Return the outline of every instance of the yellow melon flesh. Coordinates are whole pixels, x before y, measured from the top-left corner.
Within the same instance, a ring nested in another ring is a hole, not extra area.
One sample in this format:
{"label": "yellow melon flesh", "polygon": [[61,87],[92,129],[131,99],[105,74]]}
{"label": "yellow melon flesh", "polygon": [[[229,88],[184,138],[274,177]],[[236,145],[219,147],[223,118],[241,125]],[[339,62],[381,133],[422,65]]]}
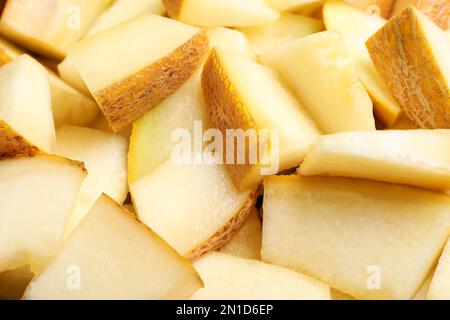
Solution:
{"label": "yellow melon flesh", "polygon": [[75,207],[66,225],[65,232],[67,236],[78,224],[87,213],[99,196],[103,193],[109,196],[118,203],[122,204],[127,195],[128,190],[127,185],[126,157],[127,151],[127,141],[121,136],[93,129],[71,126],[63,126],[57,132],[57,154],[70,159],[80,161],[85,164],[88,174],[82,185],[76,201]]}
{"label": "yellow melon flesh", "polygon": [[277,20],[279,16],[278,12],[270,8],[265,2],[265,0],[192,0],[162,0],[170,17],[181,21],[188,24],[204,27],[218,27],[222,26],[229,27],[255,26],[268,24]]}
{"label": "yellow melon flesh", "polygon": [[321,7],[326,0],[267,0],[268,4],[277,10],[282,11],[295,12],[304,14],[308,15],[312,14]]}
{"label": "yellow melon flesh", "polygon": [[396,16],[409,6],[415,6],[424,13],[432,20],[438,25],[445,30],[449,28],[450,14],[450,2],[447,0],[396,0],[395,5],[392,12],[392,17]]}
{"label": "yellow melon flesh", "polygon": [[304,275],[285,268],[267,264],[254,260],[246,259],[219,253],[213,253],[197,261],[194,266],[205,284],[204,288],[198,290],[191,298],[194,300],[275,300],[279,299],[288,300],[329,300],[330,296],[330,290],[328,286]]}
{"label": "yellow melon flesh", "polygon": [[427,299],[434,300],[450,300],[450,285],[449,281],[450,277],[450,241],[448,241],[441,256],[435,272],[432,278],[430,286],[427,295]]}
{"label": "yellow melon flesh", "polygon": [[0,68],[0,158],[8,157],[20,154],[33,154],[37,152],[37,149],[50,153],[54,153],[56,144],[51,102],[50,90],[47,70],[36,61],[27,55],[22,55]]}
{"label": "yellow melon flesh", "polygon": [[411,300],[426,300],[434,272],[434,270],[432,270],[426,279],[423,283],[421,288],[419,289]]}
{"label": "yellow melon flesh", "polygon": [[48,0],[44,2],[35,0],[16,0],[7,2],[0,20],[0,33],[27,48],[41,54],[59,59],[63,58],[71,46],[82,37],[96,17],[103,10],[111,3],[111,0]]}
{"label": "yellow melon flesh", "polygon": [[304,16],[284,12],[276,22],[260,27],[255,27],[239,28],[246,35],[250,42],[254,53],[260,55],[280,46],[309,34],[323,31],[323,23],[319,20]]}
{"label": "yellow melon flesh", "polygon": [[133,123],[132,135],[131,136],[128,157],[128,162],[129,182],[132,183],[147,174],[151,169],[171,156],[171,153],[176,144],[172,139],[172,134],[175,130],[183,128],[188,130],[193,136],[194,132],[194,121],[200,121],[204,130],[209,127],[207,114],[202,101],[200,79],[200,74],[198,71],[192,78],[173,94],[152,109],[139,119]]}
{"label": "yellow melon flesh", "polygon": [[[98,106],[95,102],[66,83],[55,73],[52,70],[48,69],[48,73],[54,122],[57,127],[63,124],[70,124],[82,126],[91,124],[97,116],[99,110]],[[5,40],[0,38],[0,48],[3,49],[5,54],[3,60],[0,56],[0,66],[25,53],[24,51]]]}
{"label": "yellow melon flesh", "polygon": [[[202,287],[202,283],[197,274],[190,264],[176,253],[154,233],[135,219],[133,215],[118,205],[112,200],[106,196],[101,196],[79,226],[72,234],[62,247],[60,252],[47,269],[31,282],[24,295],[24,299],[33,300],[60,299],[59,300],[76,299],[185,299],[198,289]],[[77,287],[76,276],[79,276],[79,287]]]}
{"label": "yellow melon flesh", "polygon": [[342,131],[375,130],[375,124],[373,116],[371,99],[358,79],[341,36],[332,30],[318,33],[293,41],[282,47],[273,50],[260,57],[261,61],[277,70],[300,100],[324,133],[334,133]]}
{"label": "yellow melon flesh", "polygon": [[165,9],[160,0],[116,0],[108,9],[98,16],[85,36],[88,36],[115,26],[119,24],[137,17],[140,15],[147,13],[152,13],[160,15],[164,15]]}
{"label": "yellow melon flesh", "polygon": [[[203,94],[211,118],[212,126],[221,130],[225,138],[227,129],[260,130],[260,129],[275,130],[279,133],[279,141],[269,141],[268,145],[279,143],[279,154],[273,155],[279,159],[278,171],[284,170],[298,166],[303,160],[306,150],[312,142],[320,133],[308,115],[300,105],[280,82],[275,73],[267,67],[262,66],[251,60],[236,56],[220,50],[213,50],[203,70],[202,81]],[[247,161],[240,165],[235,157],[234,164],[227,164],[228,169],[235,184],[241,190],[251,188],[262,181],[261,161],[254,163]],[[250,145],[246,143],[246,155],[250,154]]]}
{"label": "yellow melon flesh", "polygon": [[369,13],[373,13],[385,18],[389,18],[394,4],[396,0],[346,0],[344,1],[358,8]]}
{"label": "yellow melon flesh", "polygon": [[221,50],[228,51],[236,55],[239,55],[246,58],[255,59],[255,55],[246,36],[241,32],[237,30],[228,28],[220,27],[212,28],[205,29],[209,39],[211,49],[215,47]]}
{"label": "yellow melon flesh", "polygon": [[330,1],[325,4],[323,9],[324,21],[327,29],[340,32],[344,40],[353,63],[359,79],[366,89],[373,101],[375,114],[385,127],[390,127],[395,123],[401,112],[401,109],[391,94],[372,61],[365,45],[365,41],[383,26],[386,21],[382,18],[374,14],[365,13],[358,9],[344,3],[335,1]]}
{"label": "yellow melon flesh", "polygon": [[208,49],[208,40],[206,34],[198,29],[167,18],[152,14],[146,14],[117,26],[95,34],[78,43],[71,51],[68,57],[70,64],[78,70],[80,75],[99,105],[113,130],[117,132],[126,127],[154,106],[174,92],[184,83],[188,80],[200,65]]}
{"label": "yellow melon flesh", "polygon": [[13,159],[0,161],[0,200],[2,207],[0,214],[0,272],[13,269],[30,264],[33,271],[39,271],[57,251],[63,240],[63,233],[65,224],[74,206],[76,197],[85,176],[83,164],[58,157],[40,155],[31,157],[17,157]]}
{"label": "yellow melon flesh", "polygon": [[262,229],[261,222],[257,210],[253,207],[252,212],[246,221],[238,232],[234,235],[232,239],[221,248],[219,252],[232,255],[237,256],[242,258],[260,260]]}
{"label": "yellow melon flesh", "polygon": [[365,132],[353,132],[322,136],[311,146],[299,171],[303,175],[325,175],[363,178],[394,183],[405,184],[442,191],[450,191],[450,130],[392,130]]}
{"label": "yellow melon flesh", "polygon": [[416,125],[422,128],[450,128],[450,61],[447,56],[450,51],[450,43],[446,38],[445,33],[421,12],[413,7],[404,10],[401,14],[394,17],[380,30],[369,39],[366,44],[372,59],[379,72],[393,95],[407,115]]}
{"label": "yellow melon flesh", "polygon": [[318,279],[343,292],[360,299],[410,299],[420,287],[438,258],[442,248],[450,233],[450,198],[446,195],[422,189],[363,180],[330,178],[310,178],[293,176],[267,177],[265,185],[262,255],[263,261],[287,267]]}
{"label": "yellow melon flesh", "polygon": [[[170,158],[155,168],[142,178],[130,185],[130,190],[138,218],[150,227],[182,255],[191,259],[195,259],[204,254],[219,248],[233,236],[246,220],[250,213],[254,200],[254,192],[238,192],[234,186],[224,167],[220,165],[202,164],[175,164]],[[176,195],[176,204],[174,207],[174,199],[172,195]]]}

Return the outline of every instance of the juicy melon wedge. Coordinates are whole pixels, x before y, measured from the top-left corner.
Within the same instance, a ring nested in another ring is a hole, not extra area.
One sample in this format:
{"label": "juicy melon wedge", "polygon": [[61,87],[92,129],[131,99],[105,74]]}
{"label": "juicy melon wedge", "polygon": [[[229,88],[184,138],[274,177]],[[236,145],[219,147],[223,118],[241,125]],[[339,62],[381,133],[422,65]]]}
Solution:
{"label": "juicy melon wedge", "polygon": [[382,27],[387,22],[383,19],[375,14],[370,14],[362,11],[350,5],[336,1],[329,1],[324,5],[323,12],[325,25],[328,30],[340,32],[347,47],[359,79],[366,89],[373,101],[375,114],[385,127],[390,127],[396,122],[401,112],[401,108],[391,94],[372,61],[365,45],[365,41]]}
{"label": "juicy melon wedge", "polygon": [[450,286],[449,282],[450,274],[450,239],[446,245],[442,254],[440,258],[436,269],[430,283],[427,295],[427,299],[432,300],[450,300]]}
{"label": "juicy melon wedge", "polygon": [[291,270],[277,266],[267,264],[254,260],[241,258],[229,255],[218,253],[212,253],[195,262],[194,266],[205,284],[204,288],[198,290],[190,299],[197,300],[274,300],[278,299],[297,300],[330,300],[330,290],[328,286],[313,279]]}
{"label": "juicy melon wedge", "polygon": [[218,27],[222,26],[227,27],[255,26],[264,25],[275,21],[279,18],[279,13],[268,6],[264,0],[248,0],[244,1],[240,0],[179,0],[175,1],[171,0],[162,0],[170,17],[188,24],[204,27]]}
{"label": "juicy melon wedge", "polygon": [[47,70],[36,61],[27,55],[22,55],[0,68],[0,158],[10,157],[17,155],[31,155],[36,153],[39,149],[48,153],[54,153],[56,144],[49,83]]}
{"label": "juicy melon wedge", "polygon": [[[81,78],[97,102],[112,128],[116,132],[122,130],[154,106],[174,92],[192,76],[200,65],[208,50],[208,39],[204,31],[167,18],[152,14],[146,14],[139,17],[98,33],[86,38],[73,47],[68,56],[65,67],[73,81],[79,84]],[[74,74],[73,68],[78,69],[79,75]]]}
{"label": "juicy melon wedge", "polygon": [[160,15],[164,15],[165,9],[160,0],[115,0],[115,2],[106,10],[99,15],[94,22],[85,36],[89,36],[93,34],[110,28],[137,17],[140,15],[147,13],[152,13]]}
{"label": "juicy melon wedge", "polygon": [[400,14],[391,19],[384,27],[367,40],[366,44],[373,61],[392,94],[409,118],[420,128],[450,128],[450,60],[448,56],[450,49],[450,44],[444,32],[420,11],[413,7],[409,7]]}
{"label": "juicy melon wedge", "polygon": [[111,0],[48,0],[44,1],[28,0],[15,0],[7,2],[0,20],[0,32],[5,36],[13,40],[23,46],[35,52],[51,57],[59,59],[63,58],[71,46],[82,37],[96,17],[103,10],[111,3]]}
{"label": "juicy melon wedge", "polygon": [[371,99],[358,79],[343,40],[339,33],[332,31],[326,31],[306,36],[289,43],[282,47],[274,49],[260,57],[261,62],[277,70],[319,126],[324,133],[334,133],[343,131],[370,130],[375,130],[375,124],[373,116]]}
{"label": "juicy melon wedge", "polygon": [[252,208],[252,212],[238,232],[234,235],[232,239],[222,247],[219,251],[222,253],[228,254],[236,256],[243,258],[250,259],[260,260],[261,243],[262,233],[262,227],[260,219],[257,212],[256,208]]}
{"label": "juicy melon wedge", "polygon": [[392,17],[396,16],[410,6],[415,6],[432,20],[444,30],[449,28],[450,8],[450,2],[447,0],[396,0],[395,5],[392,11]]}
{"label": "juicy melon wedge", "polygon": [[[206,105],[211,119],[212,127],[219,129],[226,138],[228,129],[257,130],[268,130],[268,137],[259,137],[261,139],[267,138],[269,166],[274,167],[277,172],[296,167],[302,162],[308,147],[320,133],[315,124],[302,107],[280,82],[276,74],[269,68],[263,66],[249,59],[242,58],[221,50],[214,49],[211,53],[202,73],[202,87]],[[250,189],[262,181],[263,177],[261,167],[268,167],[266,161],[260,156],[256,164],[248,161],[252,151],[256,146],[246,143],[246,160],[244,164],[239,163],[237,153],[232,164],[227,163],[227,167],[236,186],[241,190]],[[272,133],[278,133],[278,139],[271,140]]]}
{"label": "juicy melon wedge", "polygon": [[88,212],[99,196],[104,193],[121,205],[125,199],[128,191],[127,184],[127,172],[126,168],[127,142],[122,136],[93,129],[71,126],[63,126],[57,132],[57,154],[70,159],[80,161],[85,164],[88,174],[82,185],[76,201],[75,207],[67,223],[65,230],[66,237],[73,230]]}
{"label": "juicy melon wedge", "polygon": [[[90,125],[97,116],[99,109],[97,105],[94,101],[65,82],[55,73],[51,70],[47,69],[48,73],[54,122],[56,127],[57,127],[63,124],[69,124],[83,126]],[[26,52],[11,43],[1,38],[0,39],[0,49],[4,49],[5,54],[3,60],[0,53],[0,66],[7,63]]]}
{"label": "juicy melon wedge", "polygon": [[255,191],[238,192],[234,186],[223,165],[201,164],[175,164],[170,158],[152,170],[145,176],[130,185],[130,190],[138,218],[158,234],[182,255],[193,260],[211,251],[218,249],[230,239],[239,229],[246,220],[250,213],[254,203]]}
{"label": "juicy melon wedge", "polygon": [[154,233],[135,219],[133,215],[118,205],[111,199],[106,196],[101,196],[81,223],[64,244],[60,252],[47,269],[31,282],[24,295],[24,299],[35,300],[57,299],[61,300],[72,299],[185,299],[198,289],[202,287],[202,283],[192,266],[165,243]]}
{"label": "juicy melon wedge", "polygon": [[211,49],[215,47],[223,50],[228,51],[236,55],[251,59],[255,59],[256,57],[245,34],[237,30],[228,28],[220,27],[212,28],[205,29],[209,39]]}
{"label": "juicy melon wedge", "polygon": [[366,132],[353,132],[322,136],[311,146],[299,171],[300,175],[325,175],[363,178],[394,183],[406,184],[445,192],[450,190],[450,130],[442,129],[440,130],[393,130]]}
{"label": "juicy melon wedge", "polygon": [[0,272],[10,270],[30,264],[33,271],[39,271],[56,252],[63,239],[64,226],[73,208],[82,182],[86,175],[83,164],[54,156],[39,155],[31,157],[20,157],[0,161],[0,201],[2,208],[0,215]]}
{"label": "juicy melon wedge", "polygon": [[313,33],[323,31],[323,23],[319,20],[300,15],[288,13],[283,13],[276,22],[260,27],[254,27],[240,28],[240,31],[242,31],[250,41],[253,51],[258,55],[263,54],[275,48],[283,45],[291,41]]}
{"label": "juicy melon wedge", "polygon": [[316,177],[312,178],[293,176],[278,176],[266,178],[264,186],[265,191],[262,250],[262,258],[264,262],[280,265],[306,274],[358,299],[410,299],[420,287],[438,258],[450,232],[450,196],[422,189],[363,180]]}
{"label": "juicy melon wedge", "polygon": [[128,164],[129,182],[132,183],[146,175],[152,169],[160,163],[167,160],[176,144],[172,139],[172,133],[178,129],[186,129],[194,136],[194,121],[201,121],[202,129],[206,130],[209,126],[209,121],[206,110],[203,104],[200,80],[200,72],[196,72],[196,74],[174,93],[149,111],[143,116],[133,123],[128,156]]}
{"label": "juicy melon wedge", "polygon": [[301,13],[307,15],[313,14],[317,10],[321,7],[326,0],[267,0],[267,3],[275,9],[280,11],[284,11]]}

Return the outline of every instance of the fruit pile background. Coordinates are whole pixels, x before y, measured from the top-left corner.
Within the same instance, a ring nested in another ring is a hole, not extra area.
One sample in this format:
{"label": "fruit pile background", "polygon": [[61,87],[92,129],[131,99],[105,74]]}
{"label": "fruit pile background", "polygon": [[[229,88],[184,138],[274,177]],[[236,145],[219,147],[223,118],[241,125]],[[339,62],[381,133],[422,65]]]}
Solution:
{"label": "fruit pile background", "polygon": [[387,299],[450,299],[450,0],[0,0],[0,299],[316,299],[320,300]]}

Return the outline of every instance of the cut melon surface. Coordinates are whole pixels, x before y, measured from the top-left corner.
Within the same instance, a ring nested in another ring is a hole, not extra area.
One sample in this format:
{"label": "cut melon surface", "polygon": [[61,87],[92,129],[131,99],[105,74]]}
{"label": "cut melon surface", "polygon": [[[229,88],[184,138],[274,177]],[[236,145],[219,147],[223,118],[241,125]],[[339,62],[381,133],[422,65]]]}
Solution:
{"label": "cut melon surface", "polygon": [[265,0],[247,0],[245,1],[239,0],[162,0],[170,17],[191,25],[203,27],[232,27],[255,26],[264,25],[275,21],[279,18],[279,13],[266,4]]}
{"label": "cut melon surface", "polygon": [[30,264],[33,271],[39,271],[56,253],[63,240],[63,233],[65,224],[73,208],[82,182],[86,175],[84,168],[81,163],[53,156],[39,155],[31,157],[17,157],[13,159],[0,161],[0,200],[2,207],[0,214],[0,272],[14,269],[25,265]]}
{"label": "cut melon surface", "polygon": [[444,32],[420,11],[414,7],[409,7],[393,18],[380,30],[367,40],[366,44],[373,61],[392,94],[409,118],[420,128],[450,128],[450,61],[447,56],[450,51],[450,44]]}
{"label": "cut melon surface", "polygon": [[426,300],[433,275],[435,270],[433,269],[430,273],[426,279],[423,283],[422,286],[416,293],[412,299],[413,300]]}
{"label": "cut melon surface", "polygon": [[0,33],[8,38],[33,51],[47,56],[59,59],[63,58],[71,46],[82,37],[96,17],[103,10],[111,3],[111,0],[48,0],[44,2],[35,0],[15,0],[6,2],[5,7],[0,20]]}
{"label": "cut melon surface", "polygon": [[246,58],[255,59],[256,57],[248,40],[245,34],[237,30],[223,27],[218,27],[212,28],[205,29],[209,39],[211,49],[218,48]]}
{"label": "cut melon surface", "polygon": [[427,295],[427,299],[432,300],[450,300],[450,285],[449,281],[450,277],[450,241],[447,241],[447,243],[442,254],[440,258],[435,272],[432,278]]}
{"label": "cut melon surface", "polygon": [[47,70],[36,61],[27,55],[23,55],[10,62],[0,68],[0,158],[10,157],[16,155],[28,155],[35,154],[39,149],[48,153],[54,153],[56,144],[51,101],[50,89]]}
{"label": "cut melon surface", "polygon": [[[101,196],[81,223],[74,231],[64,244],[60,252],[47,269],[31,282],[24,295],[24,299],[31,300],[39,300],[56,299],[61,300],[88,299],[185,299],[202,286],[202,282],[189,262],[182,258],[155,234],[145,226],[136,220],[132,214],[122,208],[107,196]],[[125,266],[128,272],[123,272]]]}
{"label": "cut melon surface", "polygon": [[[232,182],[224,166],[207,164],[176,164],[169,159],[156,167],[145,176],[130,185],[130,190],[138,218],[158,234],[182,255],[193,260],[211,251],[218,249],[234,235],[244,223],[251,212],[254,203],[255,191],[238,192]],[[177,199],[174,207],[174,195]]]}
{"label": "cut melon surface", "polygon": [[264,262],[280,265],[303,273],[326,283],[340,291],[360,299],[410,299],[421,286],[437,260],[450,232],[450,198],[446,195],[422,189],[363,180],[316,177],[312,178],[292,176],[267,177],[264,186],[265,191],[262,250],[262,258]]}
{"label": "cut melon surface", "polygon": [[261,250],[262,228],[261,222],[256,208],[252,208],[252,212],[249,216],[246,221],[237,233],[233,237],[230,241],[223,246],[219,251],[222,253],[237,256],[242,258],[260,260],[261,256],[260,252]]}
{"label": "cut melon surface", "polygon": [[275,9],[284,12],[284,11],[291,12],[301,13],[307,15],[313,14],[316,11],[324,4],[325,0],[267,0],[267,3]]}
{"label": "cut melon surface", "polygon": [[208,50],[208,38],[204,32],[198,29],[167,18],[152,14],[146,14],[139,17],[93,35],[80,42],[71,50],[66,67],[70,70],[75,68],[96,100],[115,133],[121,130],[178,89],[192,76],[200,65]]}
{"label": "cut melon surface", "polygon": [[349,3],[357,8],[370,14],[376,14],[387,19],[390,17],[394,4],[397,0],[345,0],[345,2]]}
{"label": "cut melon surface", "polygon": [[96,33],[110,28],[137,17],[140,15],[147,13],[153,13],[159,15],[164,15],[165,10],[161,0],[116,0],[111,6],[97,17],[85,36],[89,36]]}
{"label": "cut melon surface", "polygon": [[[55,73],[51,70],[47,69],[48,73],[54,122],[57,127],[63,124],[68,124],[84,126],[92,123],[97,116],[99,109],[95,101],[78,91],[65,82]],[[9,62],[19,56],[25,53],[24,51],[6,40],[0,38],[0,49],[4,50],[3,60],[0,53],[0,66]]]}
{"label": "cut melon surface", "polygon": [[[269,68],[260,65],[252,60],[242,58],[220,50],[213,50],[203,69],[202,78],[202,87],[206,105],[211,119],[212,127],[220,129],[224,137],[230,134],[230,129],[241,129],[245,131],[249,130],[255,134],[260,134],[262,130],[266,130],[266,137],[259,135],[259,146],[249,143],[245,143],[245,161],[239,163],[238,146],[235,149],[234,159],[233,163],[227,163],[227,167],[236,186],[241,190],[250,189],[262,181],[264,173],[263,168],[274,169],[272,174],[298,166],[302,162],[307,149],[312,142],[320,135],[320,131],[304,109],[281,83],[275,73]],[[267,142],[269,151],[253,163],[249,161],[250,157],[262,143]]]}
{"label": "cut melon surface", "polygon": [[[209,129],[209,121],[206,110],[203,103],[201,90],[200,77],[200,72],[196,72],[180,89],[149,111],[139,119],[133,123],[128,156],[128,170],[130,183],[135,181],[144,176],[153,168],[170,157],[177,142],[172,139],[172,135],[176,130],[185,129],[193,136],[195,128],[195,122],[198,121],[203,130]],[[199,133],[203,136],[203,131]]]}
{"label": "cut melon surface", "polygon": [[75,207],[67,223],[65,231],[66,236],[73,230],[88,212],[100,195],[104,193],[121,205],[125,199],[128,191],[127,182],[127,171],[126,167],[127,157],[127,142],[122,136],[93,129],[71,126],[63,126],[57,132],[57,154],[70,159],[80,161],[85,164],[88,174],[82,185],[76,201]]}
{"label": "cut melon surface", "polygon": [[367,132],[353,132],[322,136],[311,146],[299,171],[300,175],[324,175],[363,178],[394,183],[405,184],[446,192],[450,190],[450,130],[442,129],[440,130],[390,130]]}
{"label": "cut melon surface", "polygon": [[260,57],[261,62],[277,70],[324,133],[334,133],[344,131],[375,130],[375,123],[373,115],[371,99],[357,77],[344,42],[340,34],[333,31],[326,31],[306,36],[291,42],[284,46],[273,50]]}
{"label": "cut melon surface", "polygon": [[327,29],[339,32],[342,36],[351,58],[359,79],[366,89],[373,101],[375,114],[385,127],[391,127],[396,121],[400,115],[401,109],[381,77],[372,61],[365,45],[366,40],[381,28],[387,21],[375,14],[364,12],[345,3],[336,1],[328,1],[324,6],[323,11],[324,21]]}
{"label": "cut melon surface", "polygon": [[254,260],[241,258],[230,255],[219,253],[213,253],[206,256],[193,264],[195,268],[204,282],[205,287],[195,292],[191,299],[196,300],[277,300],[281,299],[286,300],[330,300],[330,290],[328,286],[304,275],[282,267],[267,264]]}
{"label": "cut melon surface", "polygon": [[240,28],[240,31],[242,31],[250,41],[253,51],[257,55],[261,55],[273,49],[281,46],[291,41],[313,33],[319,32],[324,30],[323,22],[319,20],[297,14],[283,13],[278,20],[273,23],[259,27],[254,27]]}

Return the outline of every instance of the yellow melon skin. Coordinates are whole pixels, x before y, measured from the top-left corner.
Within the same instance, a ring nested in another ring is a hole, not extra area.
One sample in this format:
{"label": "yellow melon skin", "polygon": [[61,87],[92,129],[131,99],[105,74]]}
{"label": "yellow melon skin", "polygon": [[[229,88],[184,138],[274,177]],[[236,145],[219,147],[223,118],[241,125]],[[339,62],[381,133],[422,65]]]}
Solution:
{"label": "yellow melon skin", "polygon": [[21,135],[11,127],[7,123],[0,119],[0,160],[9,158],[21,155],[34,155],[40,152],[38,148],[28,141]]}
{"label": "yellow melon skin", "polygon": [[447,41],[445,33],[421,12],[413,7],[409,7],[392,19],[365,43],[375,65],[388,87],[391,93],[400,105],[408,117],[420,128],[450,128],[450,63],[448,56],[450,49],[450,42]]}
{"label": "yellow melon skin", "polygon": [[445,30],[449,28],[450,14],[450,2],[447,0],[396,0],[395,4],[392,11],[391,18],[401,13],[405,9],[409,6],[415,6],[424,13],[432,20],[438,25]]}

